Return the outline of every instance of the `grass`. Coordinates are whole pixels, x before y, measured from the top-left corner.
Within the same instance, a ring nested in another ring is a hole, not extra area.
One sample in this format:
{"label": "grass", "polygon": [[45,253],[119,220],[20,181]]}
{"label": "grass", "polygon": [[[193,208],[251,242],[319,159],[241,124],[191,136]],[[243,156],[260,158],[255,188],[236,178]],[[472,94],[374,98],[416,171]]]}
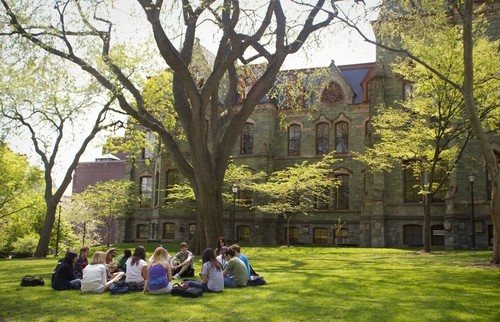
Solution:
{"label": "grass", "polygon": [[[53,259],[0,260],[0,321],[228,321],[480,321],[500,321],[500,269],[476,264],[487,262],[491,253],[480,251],[437,251],[431,254],[420,254],[412,250],[317,247],[244,247],[243,251],[249,258],[254,269],[268,281],[268,285],[241,289],[227,289],[221,294],[207,294],[195,299],[174,297],[170,295],[154,296],[137,293],[121,295],[99,294],[82,294],[77,291],[54,292],[49,286],[29,288],[19,286],[21,277],[27,274],[42,276],[50,285],[50,274],[57,260]],[[199,273],[201,262],[197,257],[195,268]],[[178,246],[166,245],[172,254]],[[148,245],[148,255],[156,245]],[[122,249],[133,245],[117,245]]]}

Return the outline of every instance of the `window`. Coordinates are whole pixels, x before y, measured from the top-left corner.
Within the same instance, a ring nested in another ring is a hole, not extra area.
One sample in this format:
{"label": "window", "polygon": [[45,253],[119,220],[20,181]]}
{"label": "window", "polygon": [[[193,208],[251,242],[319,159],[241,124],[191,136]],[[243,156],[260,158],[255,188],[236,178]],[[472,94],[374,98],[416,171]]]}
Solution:
{"label": "window", "polygon": [[[434,202],[444,202],[447,191],[447,182],[444,182],[439,189],[436,190],[433,195],[432,200]],[[439,168],[441,169],[435,171],[435,177],[434,175],[433,185],[437,186],[444,179],[446,175],[446,170],[442,168]],[[435,188],[431,189],[434,190]]]}
{"label": "window", "polygon": [[334,189],[333,198],[333,204],[335,210],[349,210],[349,175],[344,174],[340,174],[335,176],[340,183],[340,185]]}
{"label": "window", "polygon": [[254,125],[250,123],[246,123],[242,128],[241,137],[240,150],[240,154],[252,154],[253,152],[254,130]]}
{"label": "window", "polygon": [[250,190],[248,190],[238,189],[237,196],[238,201],[237,201],[239,205],[247,206],[251,206],[253,203],[253,192]]}
{"label": "window", "polygon": [[294,124],[289,126],[288,131],[288,154],[289,156],[293,156],[300,155],[300,139],[301,129],[300,125]]}
{"label": "window", "polygon": [[342,90],[339,84],[333,81],[330,81],[328,85],[324,87],[321,93],[321,99],[320,97],[321,102],[325,103],[329,103],[332,104],[344,99],[343,91]]}
{"label": "window", "polygon": [[412,94],[413,88],[412,84],[409,82],[404,82],[403,87],[403,100],[405,100],[405,101],[410,99]]}
{"label": "window", "polygon": [[330,207],[330,195],[331,189],[329,188],[325,188],[322,195],[321,193],[316,196],[316,200],[315,207],[316,210],[328,210]]}
{"label": "window", "polygon": [[148,225],[146,224],[138,224],[136,227],[136,238],[139,239],[148,239],[149,237],[149,232]]}
{"label": "window", "polygon": [[416,176],[413,168],[412,167],[414,161],[406,161],[403,163],[404,193],[404,202],[417,202],[421,201],[421,195],[419,194],[420,188],[420,177]]}
{"label": "window", "polygon": [[342,228],[338,231],[335,231],[335,237],[338,238],[348,238],[349,236],[349,230],[346,228]]}
{"label": "window", "polygon": [[140,178],[140,184],[141,182],[140,189],[140,206],[143,207],[151,207],[152,198],[153,178],[149,176],[145,176]]}
{"label": "window", "polygon": [[143,159],[149,159],[154,157],[155,137],[154,133],[151,131],[146,131],[145,134],[145,145],[143,149]]}
{"label": "window", "polygon": [[405,244],[411,246],[421,246],[422,244],[422,226],[420,225],[411,224],[407,225],[403,225],[403,244]]}
{"label": "window", "polygon": [[168,193],[169,193],[168,189],[177,184],[180,184],[181,182],[180,176],[178,170],[174,169],[169,169],[171,170],[167,170],[166,179],[166,188],[167,188],[165,192],[165,203],[175,201],[171,198],[168,198]]}
{"label": "window", "polygon": [[[299,241],[299,229],[296,227],[290,227],[289,230],[289,242],[292,243],[298,243]],[[285,237],[286,239],[287,230],[285,227]]]}
{"label": "window", "polygon": [[175,224],[173,223],[164,223],[163,226],[163,239],[171,239],[173,240],[175,236]]}
{"label": "window", "polygon": [[158,206],[159,197],[160,191],[159,186],[159,182],[160,176],[158,170],[155,175],[155,186],[154,201],[154,205],[157,206]]}
{"label": "window", "polygon": [[328,230],[327,228],[319,227],[313,229],[313,243],[318,244],[327,244],[328,240]]}
{"label": "window", "polygon": [[189,237],[188,237],[190,241],[192,239],[196,231],[196,224],[192,223],[193,224],[189,224]]}
{"label": "window", "polygon": [[248,226],[239,226],[238,225],[237,230],[238,241],[246,241],[246,242],[250,241],[250,227]]}
{"label": "window", "polygon": [[347,122],[342,121],[335,124],[335,141],[336,153],[347,153],[348,151],[348,137],[349,127]]}
{"label": "window", "polygon": [[317,155],[321,155],[329,153],[329,127],[327,123],[321,123],[316,126],[316,153]]}

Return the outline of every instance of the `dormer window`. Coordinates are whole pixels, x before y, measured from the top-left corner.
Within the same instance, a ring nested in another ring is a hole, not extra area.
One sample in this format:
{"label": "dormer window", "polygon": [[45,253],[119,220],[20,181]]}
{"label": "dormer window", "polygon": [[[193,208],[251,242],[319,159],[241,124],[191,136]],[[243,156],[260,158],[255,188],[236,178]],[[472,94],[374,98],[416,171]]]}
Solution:
{"label": "dormer window", "polygon": [[330,81],[323,89],[321,93],[321,102],[323,103],[327,103],[332,104],[340,101],[344,99],[344,95],[341,87],[338,83],[334,81]]}

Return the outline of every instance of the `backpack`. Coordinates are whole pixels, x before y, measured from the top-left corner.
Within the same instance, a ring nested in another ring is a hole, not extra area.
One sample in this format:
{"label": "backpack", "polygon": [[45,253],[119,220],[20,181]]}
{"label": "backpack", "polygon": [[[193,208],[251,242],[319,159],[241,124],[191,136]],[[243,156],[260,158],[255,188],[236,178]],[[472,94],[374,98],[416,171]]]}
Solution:
{"label": "backpack", "polygon": [[250,277],[247,283],[248,286],[255,286],[266,285],[267,283],[263,276],[251,276]]}
{"label": "backpack", "polygon": [[193,287],[183,287],[177,283],[175,284],[174,284],[171,290],[171,294],[174,296],[188,297],[193,298],[199,297],[203,295],[203,290],[199,288]]}
{"label": "backpack", "polygon": [[20,286],[42,286],[45,284],[43,278],[29,275],[25,275],[21,280]]}

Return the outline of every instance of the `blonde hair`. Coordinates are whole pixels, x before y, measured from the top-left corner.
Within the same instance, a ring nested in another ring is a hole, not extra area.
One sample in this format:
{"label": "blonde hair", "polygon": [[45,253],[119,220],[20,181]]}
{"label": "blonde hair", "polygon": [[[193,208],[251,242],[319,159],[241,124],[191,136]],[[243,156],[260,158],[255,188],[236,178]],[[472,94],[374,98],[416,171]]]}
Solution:
{"label": "blonde hair", "polygon": [[167,262],[168,258],[169,257],[168,252],[165,248],[161,247],[157,247],[159,248],[156,248],[153,254],[150,258],[149,260],[149,264],[150,266],[162,263]]}
{"label": "blonde hair", "polygon": [[90,263],[91,265],[96,264],[105,264],[106,262],[106,253],[101,251],[96,251],[93,255]]}

